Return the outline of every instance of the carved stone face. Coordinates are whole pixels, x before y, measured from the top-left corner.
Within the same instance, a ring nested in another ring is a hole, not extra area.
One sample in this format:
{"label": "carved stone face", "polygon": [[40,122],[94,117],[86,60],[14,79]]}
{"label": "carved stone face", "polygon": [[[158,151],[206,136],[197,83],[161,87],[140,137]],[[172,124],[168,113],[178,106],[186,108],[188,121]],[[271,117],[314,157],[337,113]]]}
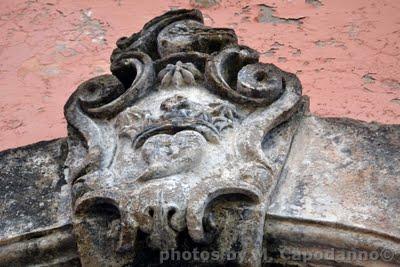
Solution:
{"label": "carved stone face", "polygon": [[[212,237],[216,232],[224,241],[217,242],[219,250],[225,250],[238,239],[230,234],[229,227],[241,227],[249,233],[240,238],[245,262],[258,263],[262,240],[262,230],[267,202],[283,163],[277,159],[285,150],[291,137],[287,137],[281,145],[275,145],[269,154],[264,153],[261,145],[268,132],[297,112],[301,97],[301,86],[296,77],[269,64],[258,63],[258,54],[252,49],[237,45],[237,40],[232,30],[207,28],[202,23],[202,18],[198,11],[181,10],[168,13],[147,23],[141,32],[120,40],[117,49],[113,52],[111,69],[114,74],[96,77],[82,84],[66,104],[65,113],[69,124],[70,150],[67,161],[69,182],[73,183],[74,225],[83,265],[105,263],[109,266],[120,266],[133,261],[137,251],[138,235],[146,237],[145,245],[153,249],[165,250],[179,247],[177,238],[185,233],[194,242],[216,242]],[[215,208],[217,199],[242,199],[250,205],[242,208],[245,212],[236,223],[223,226],[226,218],[218,217],[220,210]]]}

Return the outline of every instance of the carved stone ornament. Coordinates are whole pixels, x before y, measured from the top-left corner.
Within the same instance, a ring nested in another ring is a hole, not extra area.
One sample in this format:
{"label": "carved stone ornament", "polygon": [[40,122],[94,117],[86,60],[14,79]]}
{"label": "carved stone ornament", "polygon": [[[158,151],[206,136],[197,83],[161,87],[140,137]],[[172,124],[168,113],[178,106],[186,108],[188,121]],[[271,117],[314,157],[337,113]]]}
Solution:
{"label": "carved stone ornament", "polygon": [[[257,51],[239,44],[233,29],[205,27],[201,12],[197,10],[175,10],[153,19],[138,33],[119,39],[111,57],[111,73],[95,77],[81,84],[68,100],[64,110],[68,125],[68,137],[0,152],[0,266],[235,266],[400,266],[400,126],[365,123],[348,119],[322,118],[311,115],[308,110],[308,98],[303,96],[299,78],[271,64],[261,63]],[[333,251],[337,253],[366,253],[372,257],[317,257]],[[166,251],[176,253],[199,251],[201,257],[164,258]],[[314,255],[306,260],[303,255]]]}

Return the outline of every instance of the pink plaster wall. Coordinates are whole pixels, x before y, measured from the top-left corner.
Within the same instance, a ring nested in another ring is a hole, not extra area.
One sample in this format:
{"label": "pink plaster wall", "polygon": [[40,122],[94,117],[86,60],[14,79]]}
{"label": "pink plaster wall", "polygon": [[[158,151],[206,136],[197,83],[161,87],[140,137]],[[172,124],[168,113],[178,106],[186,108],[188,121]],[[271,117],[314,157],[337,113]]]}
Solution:
{"label": "pink plaster wall", "polygon": [[[394,0],[302,0],[260,1],[248,0],[238,1],[222,0],[219,5],[202,9],[207,26],[234,28],[242,43],[257,49],[262,53],[262,61],[274,63],[283,69],[297,74],[301,79],[305,93],[311,97],[311,111],[322,116],[341,116],[384,123],[400,123],[400,1]],[[190,0],[102,0],[69,1],[53,0],[0,0],[0,150],[67,135],[62,108],[68,97],[82,81],[109,71],[109,56],[118,37],[139,31],[146,21],[172,8],[191,8]]]}

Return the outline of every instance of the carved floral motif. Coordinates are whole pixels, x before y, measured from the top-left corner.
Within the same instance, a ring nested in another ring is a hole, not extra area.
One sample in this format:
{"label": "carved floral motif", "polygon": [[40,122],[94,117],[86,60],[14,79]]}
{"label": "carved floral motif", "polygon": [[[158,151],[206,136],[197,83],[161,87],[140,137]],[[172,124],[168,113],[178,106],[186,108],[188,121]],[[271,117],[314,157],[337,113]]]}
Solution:
{"label": "carved floral motif", "polygon": [[158,77],[161,82],[161,86],[165,87],[172,86],[195,85],[196,83],[196,79],[200,78],[202,75],[198,69],[197,69],[193,63],[183,63],[179,60],[175,65],[169,64],[162,70],[159,72]]}

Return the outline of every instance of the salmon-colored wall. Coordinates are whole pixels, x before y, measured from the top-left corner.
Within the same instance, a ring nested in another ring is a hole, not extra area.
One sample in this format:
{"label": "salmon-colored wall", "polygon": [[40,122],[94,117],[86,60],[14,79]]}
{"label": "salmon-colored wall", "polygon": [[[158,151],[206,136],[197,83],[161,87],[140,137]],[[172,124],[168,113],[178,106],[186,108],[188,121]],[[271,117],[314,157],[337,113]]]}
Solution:
{"label": "salmon-colored wall", "polygon": [[[242,43],[260,51],[264,62],[271,62],[283,69],[297,74],[301,80],[306,94],[311,97],[311,111],[322,116],[340,116],[384,123],[400,123],[400,0],[284,0],[250,1],[222,0],[219,4],[206,8],[201,8],[205,16],[205,23],[210,26],[234,28]],[[66,135],[66,123],[63,117],[63,106],[69,96],[82,81],[109,71],[109,56],[118,37],[139,31],[146,21],[173,8],[192,8],[194,2],[208,2],[201,0],[84,0],[57,0],[0,0],[0,150]]]}

